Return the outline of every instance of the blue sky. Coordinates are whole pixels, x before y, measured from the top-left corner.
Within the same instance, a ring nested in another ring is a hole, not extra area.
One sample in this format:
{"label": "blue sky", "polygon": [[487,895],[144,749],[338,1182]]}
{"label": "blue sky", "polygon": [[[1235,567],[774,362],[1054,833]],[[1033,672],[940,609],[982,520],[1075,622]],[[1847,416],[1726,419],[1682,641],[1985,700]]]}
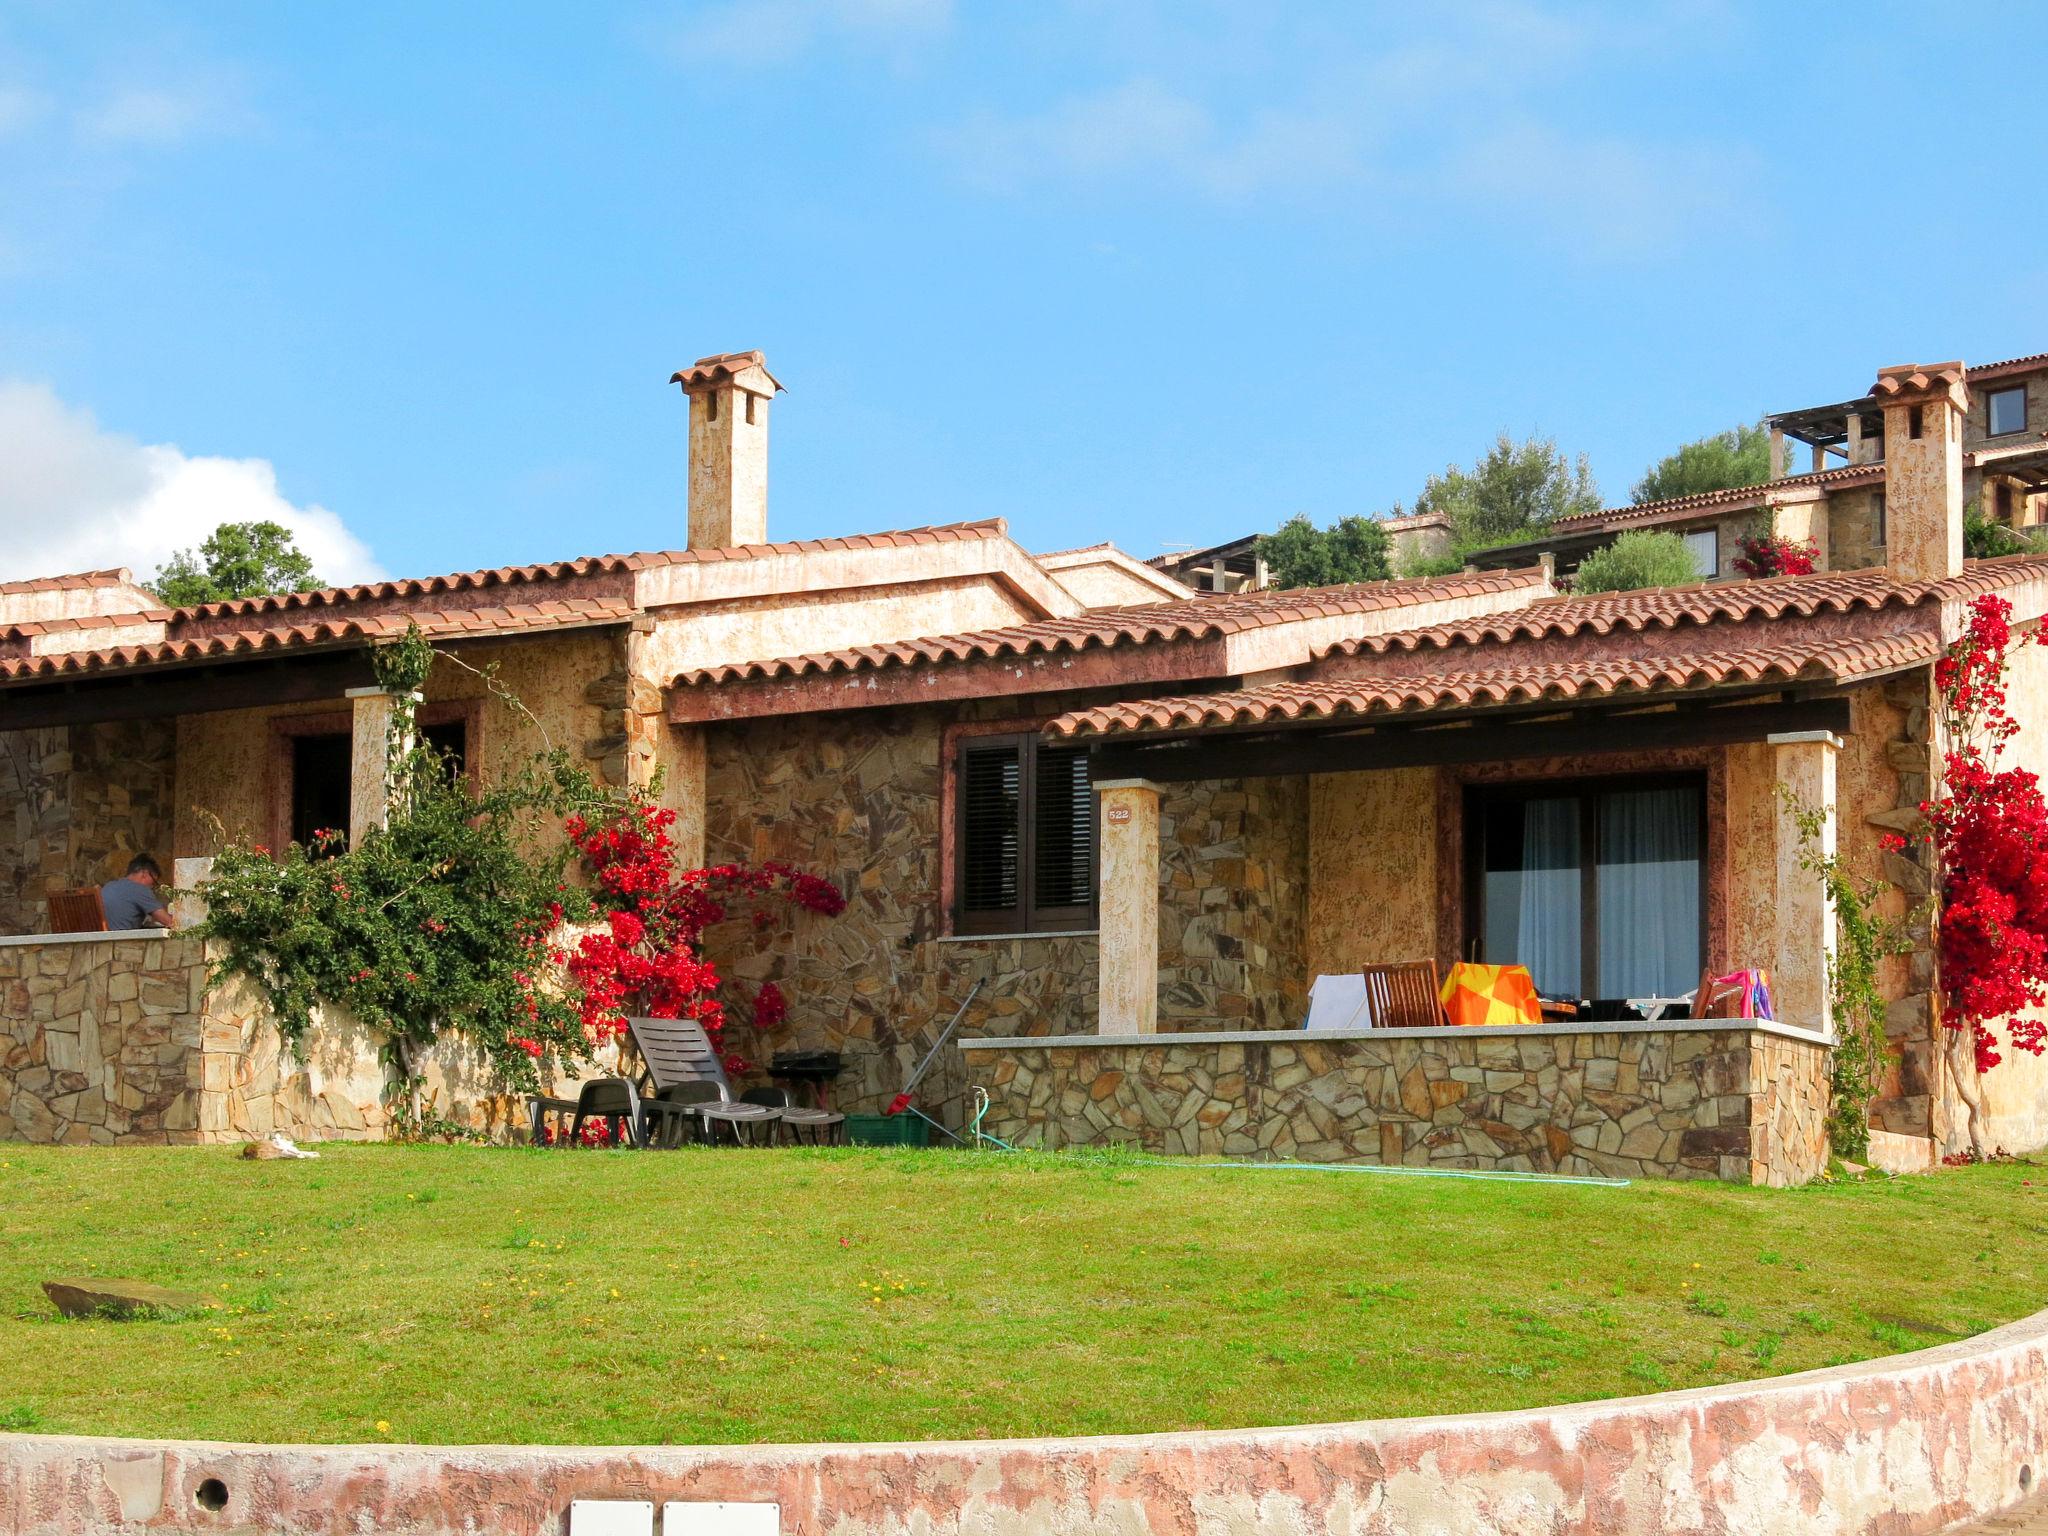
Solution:
{"label": "blue sky", "polygon": [[144,569],[227,514],[295,516],[330,576],[436,571],[681,543],[684,408],[667,375],[701,353],[759,345],[789,389],[774,414],[770,532],[792,538],[1000,514],[1037,549],[1113,539],[1138,554],[1391,505],[1507,427],[1587,453],[1611,501],[1663,450],[1762,411],[1854,395],[1886,363],[2048,351],[2048,261],[2034,74],[2048,57],[2048,6],[1868,4],[1788,26],[1775,6],[1242,4],[1242,0],[710,0],[662,5],[106,5],[0,0],[0,574],[123,561]]}

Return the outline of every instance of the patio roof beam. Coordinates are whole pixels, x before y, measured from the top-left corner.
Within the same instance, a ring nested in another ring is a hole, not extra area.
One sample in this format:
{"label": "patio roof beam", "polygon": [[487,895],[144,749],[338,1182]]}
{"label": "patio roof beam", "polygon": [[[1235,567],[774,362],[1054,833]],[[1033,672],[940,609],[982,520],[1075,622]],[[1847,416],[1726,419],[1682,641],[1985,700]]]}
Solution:
{"label": "patio roof beam", "polygon": [[1533,757],[1581,755],[1762,740],[1774,734],[1809,731],[1849,734],[1850,710],[1845,696],[1770,703],[1683,708],[1652,713],[1605,712],[1582,720],[1491,726],[1485,716],[1468,717],[1462,728],[1392,725],[1362,734],[1347,722],[1347,735],[1300,729],[1258,736],[1192,737],[1142,743],[1119,742],[1096,745],[1091,752],[1091,776],[1099,780],[1141,779],[1168,782],[1462,764]]}
{"label": "patio roof beam", "polygon": [[0,728],[15,729],[161,717],[279,703],[342,698],[348,689],[374,682],[365,648],[357,644],[347,651],[175,668],[150,668],[0,691]]}

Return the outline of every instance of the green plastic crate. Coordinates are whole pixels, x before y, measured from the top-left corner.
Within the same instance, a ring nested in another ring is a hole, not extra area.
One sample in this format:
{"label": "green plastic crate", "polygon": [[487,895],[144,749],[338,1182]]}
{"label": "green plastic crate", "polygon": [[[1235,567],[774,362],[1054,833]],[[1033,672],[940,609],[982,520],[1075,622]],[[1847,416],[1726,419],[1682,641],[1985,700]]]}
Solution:
{"label": "green plastic crate", "polygon": [[930,1142],[930,1125],[919,1116],[907,1112],[894,1116],[851,1114],[846,1117],[846,1133],[850,1144],[884,1146],[928,1146]]}

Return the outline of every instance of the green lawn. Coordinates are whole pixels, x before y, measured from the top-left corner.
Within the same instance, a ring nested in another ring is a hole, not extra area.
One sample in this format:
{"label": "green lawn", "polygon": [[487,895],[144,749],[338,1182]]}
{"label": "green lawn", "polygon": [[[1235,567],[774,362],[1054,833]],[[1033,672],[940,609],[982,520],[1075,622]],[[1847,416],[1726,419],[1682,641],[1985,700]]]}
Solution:
{"label": "green lawn", "polygon": [[[632,1443],[911,1438],[1169,1430],[1502,1408],[1624,1394],[1805,1369],[1954,1339],[2048,1304],[2048,1184],[2026,1163],[1782,1192],[1665,1183],[1613,1188],[1161,1166],[1122,1159],[868,1151],[625,1153],[330,1145],[316,1162],[244,1162],[231,1149],[73,1150],[0,1146],[0,1428],[253,1440]],[[184,1320],[62,1322],[41,1296],[40,1280],[83,1271],[201,1291],[218,1305]]]}

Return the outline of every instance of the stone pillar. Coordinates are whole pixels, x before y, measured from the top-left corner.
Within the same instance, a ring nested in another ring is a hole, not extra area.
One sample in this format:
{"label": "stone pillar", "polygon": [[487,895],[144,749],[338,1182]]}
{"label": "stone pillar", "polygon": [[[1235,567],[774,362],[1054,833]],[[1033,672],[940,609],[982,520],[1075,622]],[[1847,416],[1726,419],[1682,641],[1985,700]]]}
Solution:
{"label": "stone pillar", "polygon": [[688,549],[726,548],[766,542],[768,415],[771,398],[783,388],[768,371],[760,351],[709,356],[671,377],[682,386],[689,402]]}
{"label": "stone pillar", "polygon": [[1157,1031],[1159,950],[1159,786],[1145,779],[1106,780],[1095,785],[1100,797],[1102,834],[1099,896],[1099,1031],[1104,1034],[1149,1034]]}
{"label": "stone pillar", "polygon": [[1810,462],[1810,472],[1817,473],[1824,471],[1827,467],[1827,458],[1828,450],[1822,445],[1814,443],[1811,447]]}
{"label": "stone pillar", "polygon": [[1964,557],[1962,439],[1968,395],[1961,362],[1932,365],[1910,365],[1882,370],[1871,393],[1884,402],[1885,439],[1886,559],[1889,572],[1898,581],[1944,580],[1960,574]]}
{"label": "stone pillar", "polygon": [[1845,450],[1847,463],[1852,466],[1859,465],[1865,462],[1862,428],[1863,417],[1860,411],[1852,410],[1847,413]]}
{"label": "stone pillar", "polygon": [[399,695],[375,686],[348,690],[353,709],[349,838],[352,847],[358,844],[371,827],[384,825],[388,821],[395,785],[391,771],[392,760],[407,753],[414,743],[411,739],[394,743],[391,736],[395,713],[401,701],[408,698],[416,709],[421,695]]}
{"label": "stone pillar", "polygon": [[1772,482],[1786,477],[1787,463],[1787,443],[1783,429],[1774,423],[1769,427],[1769,476]]}
{"label": "stone pillar", "polygon": [[[1836,950],[1836,917],[1822,877],[1802,862],[1803,852],[1827,859],[1835,854],[1837,837],[1836,758],[1841,739],[1826,730],[1770,735],[1775,780],[1788,791],[1793,803],[1779,802],[1775,830],[1775,912],[1776,952],[1772,962],[1775,1005],[1780,1019],[1798,1026],[1823,1030],[1830,1027],[1828,972]],[[1812,845],[1802,848],[1794,810],[1820,811],[1825,818]]]}

